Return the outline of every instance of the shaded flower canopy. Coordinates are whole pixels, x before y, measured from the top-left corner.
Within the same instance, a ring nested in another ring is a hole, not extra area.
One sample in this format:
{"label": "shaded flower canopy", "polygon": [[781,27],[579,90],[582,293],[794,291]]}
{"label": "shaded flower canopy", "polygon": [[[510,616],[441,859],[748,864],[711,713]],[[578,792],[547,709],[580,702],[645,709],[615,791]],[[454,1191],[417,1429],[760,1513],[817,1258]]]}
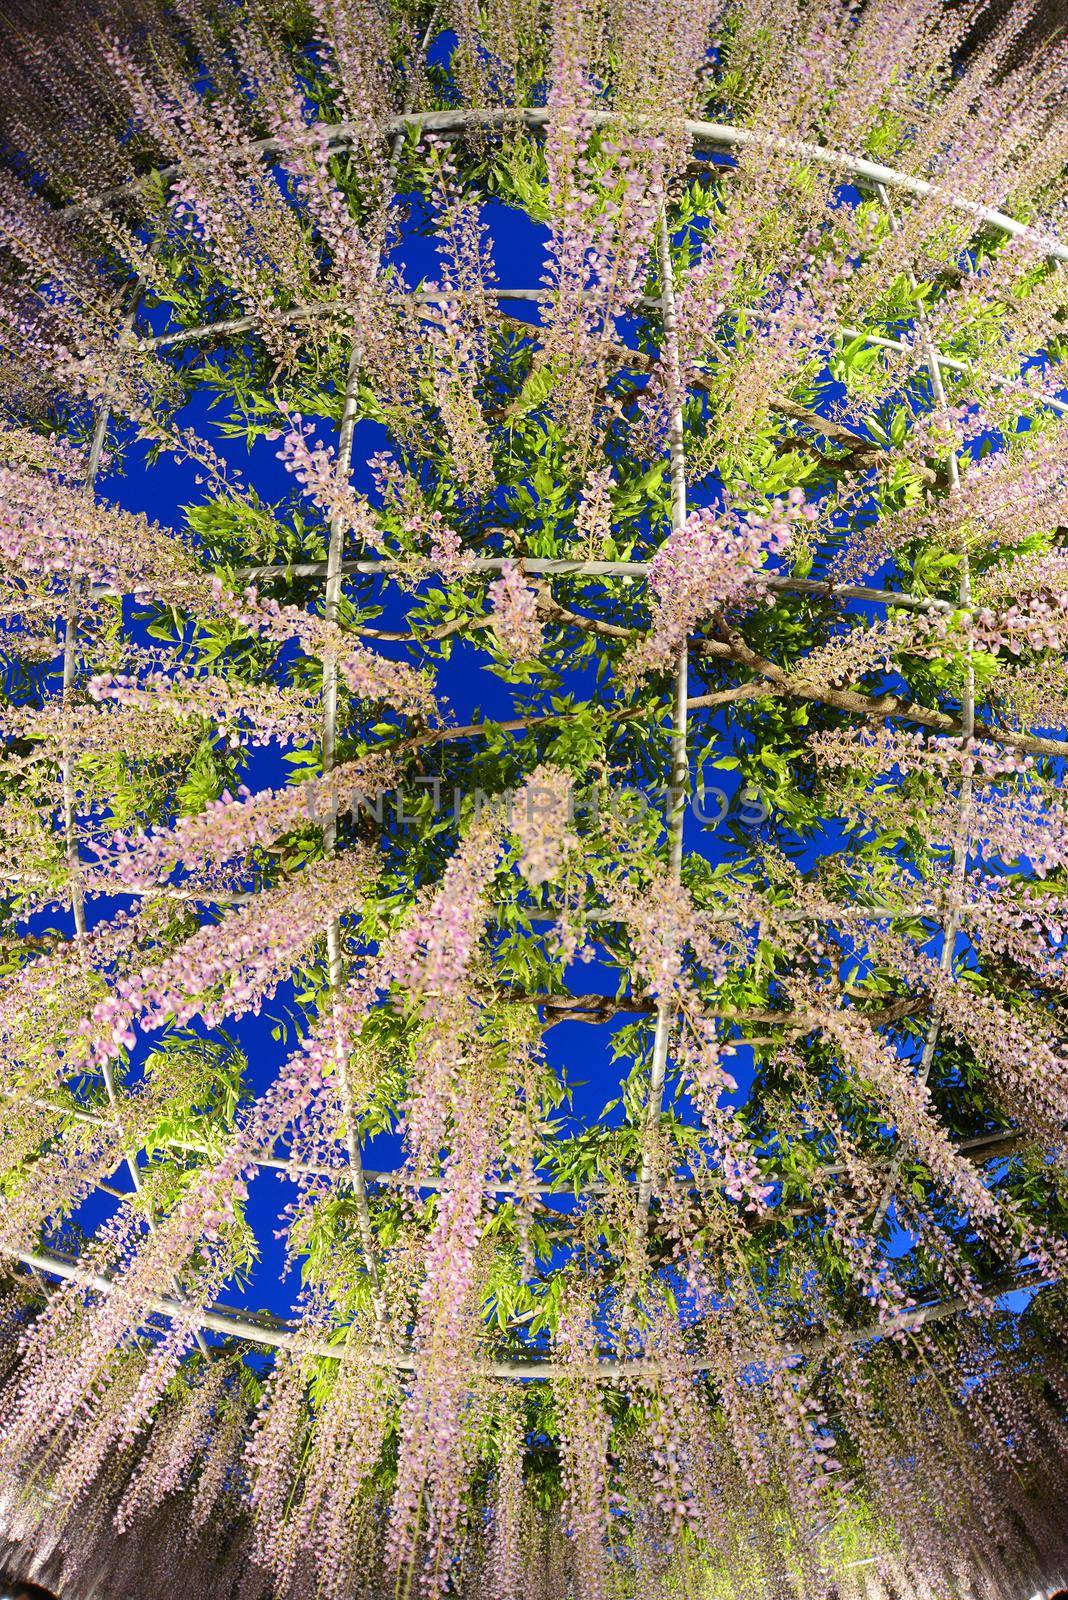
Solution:
{"label": "shaded flower canopy", "polygon": [[1068,305],[1068,44],[1037,33],[1029,0],[997,17],[937,0],[450,0],[63,0],[46,11],[6,0],[0,118],[0,596],[4,646],[0,1055],[0,1516],[11,1551],[73,1596],[487,1596],[492,1600],[1028,1594],[1064,1571],[1068,1474],[1065,929],[1068,925],[1068,435],[1060,370]]}

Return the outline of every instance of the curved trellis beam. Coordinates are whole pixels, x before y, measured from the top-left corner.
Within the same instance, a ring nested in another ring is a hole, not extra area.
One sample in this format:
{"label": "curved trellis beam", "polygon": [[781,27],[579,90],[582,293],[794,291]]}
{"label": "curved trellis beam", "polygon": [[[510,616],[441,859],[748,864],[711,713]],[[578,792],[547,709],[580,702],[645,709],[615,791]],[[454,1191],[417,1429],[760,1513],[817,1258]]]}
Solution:
{"label": "curved trellis beam", "polygon": [[[830,600],[855,600],[924,613],[951,615],[961,610],[956,603],[936,597],[916,595],[864,585],[762,573],[750,580],[776,593],[792,593]],[[542,577],[647,578],[649,561],[607,560],[575,560],[564,558],[523,557],[518,558],[524,574]],[[233,573],[240,580],[317,577],[325,576],[326,563],[317,561],[240,566]],[[345,560],[339,567],[343,576],[389,577],[408,570],[404,561],[383,558]],[[473,573],[496,573],[515,562],[517,558],[473,556],[467,567]],[[101,595],[113,595],[116,591],[100,588]]]}
{"label": "curved trellis beam", "polygon": [[[754,148],[836,171],[859,187],[875,190],[880,185],[920,200],[934,199],[992,231],[1040,244],[1050,260],[1068,263],[1068,246],[997,209],[980,204],[939,184],[834,148],[710,121],[686,119],[680,127],[695,148],[729,152]],[[408,112],[384,122],[380,133],[388,142],[411,131],[441,135],[487,130],[542,129],[552,118],[547,108],[516,108],[502,107]],[[64,216],[84,215],[99,205],[135,195],[148,179],[135,179],[106,191],[87,203],[75,202],[61,209]],[[660,130],[660,120],[644,116],[630,117],[607,111],[589,110],[584,113],[584,124],[591,128],[622,125]],[[340,122],[330,128],[327,143],[330,150],[341,150],[366,140],[366,127]],[[282,151],[282,144],[273,137],[244,144],[243,151],[272,159]],[[153,181],[168,184],[194,163],[176,163],[154,172]]]}
{"label": "curved trellis beam", "polygon": [[[363,1166],[357,1122],[343,1038],[337,1032],[335,1061],[344,1119],[348,1164],[347,1175],[354,1199],[358,1230],[367,1273],[376,1327],[380,1338],[386,1336],[387,1316]],[[361,345],[357,339],[351,349],[338,442],[338,474],[348,477],[356,419]],[[336,756],[338,694],[338,667],[332,657],[323,664],[323,714],[321,740],[322,773],[325,777],[334,769]],[[336,513],[330,523],[323,611],[328,622],[336,622],[341,592],[340,562],[344,535],[343,519]],[[326,927],[328,981],[332,995],[339,995],[342,985],[341,923],[335,916]],[[328,857],[334,853],[337,823],[336,813],[332,813],[323,827],[324,852]]]}
{"label": "curved trellis beam", "polygon": [[[500,1198],[521,1194],[533,1194],[541,1198],[573,1198],[577,1195],[595,1195],[611,1192],[611,1185],[596,1180],[570,1184],[538,1180],[534,1183],[487,1183],[484,1187],[487,1194]],[[305,1178],[336,1178],[343,1172],[338,1166],[303,1161],[267,1150],[257,1150],[248,1157],[252,1165],[298,1180]],[[958,1155],[978,1165],[993,1156],[1004,1158],[1027,1141],[1015,1130],[1009,1129],[964,1140],[954,1147]],[[388,1187],[432,1193],[440,1187],[441,1179],[426,1177],[416,1179],[402,1169],[393,1168],[379,1169],[363,1167],[366,1182]],[[106,1120],[93,1112],[34,1096],[26,1103],[85,1124],[103,1126]],[[191,1154],[206,1155],[210,1153],[205,1145],[169,1137],[163,1142],[167,1148]],[[840,1163],[830,1162],[813,1170],[823,1179],[844,1175],[849,1170]],[[693,1180],[673,1174],[667,1181],[689,1187]],[[768,1175],[769,1181],[781,1181],[773,1170]],[[891,1157],[875,1165],[889,1165]]]}
{"label": "curved trellis beam", "polygon": [[[934,919],[943,917],[944,905],[936,900],[907,903],[874,903],[870,905],[828,902],[819,906],[778,908],[776,914],[787,923],[828,920],[845,917],[865,925],[898,920]],[[233,891],[188,888],[182,885],[113,883],[105,880],[96,884],[91,877],[85,884],[86,893],[106,895],[110,898],[145,898],[157,896],[180,903],[212,905],[245,905],[255,897],[257,890]],[[25,874],[8,874],[7,883],[21,888],[54,890],[56,899],[63,895],[63,886]],[[609,926],[615,928],[621,925],[621,918],[596,913],[585,918],[587,927]],[[733,920],[730,912],[713,912],[702,919],[710,924]],[[28,947],[38,950],[50,949],[63,940],[41,935],[43,941]],[[967,908],[969,917],[982,916],[984,908],[976,903]],[[541,922],[551,926],[553,919],[549,917],[531,918],[531,926]]]}
{"label": "curved trellis beam", "polygon": [[[951,906],[945,921],[938,971],[953,982],[955,946],[961,923],[961,911],[967,866],[969,832],[974,800],[974,783],[971,771],[962,767],[953,854]],[[946,410],[947,399],[926,309],[918,303],[916,313],[935,405],[941,412]],[[972,648],[967,648],[960,731],[962,752],[968,750],[975,735],[975,677]],[[941,1018],[936,1006],[929,1021],[919,1065],[918,1080],[923,1089],[928,1085],[941,1032]],[[879,1235],[892,1202],[897,1178],[904,1158],[902,1152],[894,1161],[871,1224],[873,1237]],[[972,603],[969,556],[967,550],[962,551],[958,599],[961,610],[970,609]],[[880,183],[875,190],[887,213],[893,233],[900,233],[901,225],[894,212],[886,187]],[[961,479],[956,451],[951,449],[947,462],[950,494],[959,492]],[[907,277],[914,293],[918,283],[911,269]]]}
{"label": "curved trellis beam", "polygon": [[[255,331],[259,324],[256,317],[246,314],[161,334],[140,337],[135,347],[142,352],[166,351]],[[348,309],[343,302],[321,301],[297,306],[280,317],[282,325],[296,327],[330,315],[341,316]],[[897,354],[910,353],[913,347],[908,342],[849,325],[842,325],[837,331],[844,340],[862,339],[865,345]],[[540,303],[550,298],[550,291],[531,288],[499,288],[485,286],[483,293],[489,300]],[[462,298],[462,291],[444,292],[416,291],[398,292],[388,297],[401,302],[432,305],[441,301]],[[934,357],[940,371],[967,377],[973,370],[969,361],[936,351]],[[1068,401],[1045,390],[1035,392],[1034,399],[1059,415],[1068,415]],[[539,324],[527,324],[518,318],[505,318],[508,324],[529,327],[532,334],[539,331]],[[640,296],[636,303],[644,307],[658,304],[652,297]],[[638,353],[628,350],[628,355],[635,360]]]}
{"label": "curved trellis beam", "polygon": [[[87,931],[84,895],[78,844],[73,767],[65,742],[60,761],[64,842],[70,880],[70,901],[76,939],[83,939]],[[65,709],[69,705],[76,682],[79,586],[71,585],[65,622],[62,664],[62,703]],[[97,413],[90,445],[84,489],[87,498],[92,499],[102,460],[111,414],[110,399],[105,395]],[[129,344],[145,282],[139,277],[133,286],[117,341],[119,349]],[[125,1144],[122,1126],[118,1118],[119,1098],[111,1063],[106,1059],[102,1066],[102,1074],[109,1106],[113,1114],[112,1125],[118,1129],[121,1141]],[[124,1159],[136,1197],[142,1194],[142,1180],[136,1152],[126,1149]],[[144,1224],[151,1233],[156,1225],[151,1205],[146,1205],[143,1212]],[[177,1279],[172,1277],[172,1283],[179,1300],[183,1297]],[[198,1329],[194,1335],[202,1350],[206,1348]]]}
{"label": "curved trellis beam", "polygon": [[[376,1328],[380,1339],[386,1338],[388,1318],[363,1167],[358,1124],[343,1033],[335,1026],[335,1062],[345,1127],[349,1181],[355,1204],[358,1230],[367,1273]],[[363,337],[357,333],[350,348],[338,438],[336,474],[339,483],[347,482],[351,472],[363,351]],[[332,654],[323,664],[321,759],[323,777],[328,776],[336,766],[339,672],[336,659]],[[337,623],[342,591],[341,565],[346,527],[342,514],[336,510],[330,517],[324,589],[324,617],[329,624]],[[335,915],[326,927],[327,969],[331,996],[341,994],[343,973],[341,920]],[[323,827],[324,854],[329,858],[336,850],[337,814],[332,810]],[[389,173],[394,176],[404,139],[398,132],[391,141]],[[420,54],[424,53],[432,37],[437,13],[434,8],[420,46]],[[377,254],[371,273],[372,284],[380,269],[381,258]]]}
{"label": "curved trellis beam", "polygon": [[[264,1314],[247,1313],[215,1303],[198,1314],[200,1329],[251,1344],[332,1360],[345,1359],[344,1344],[305,1340],[289,1321]],[[817,1359],[827,1353],[910,1332],[975,1308],[972,1301],[963,1296],[927,1303],[849,1332],[816,1336],[781,1351],[782,1360]],[[661,1363],[649,1358],[605,1359],[588,1364],[537,1359],[526,1361],[487,1361],[474,1364],[476,1375],[490,1378],[543,1381],[583,1374],[605,1379],[653,1375],[664,1369]],[[32,1270],[108,1295],[122,1292],[121,1286],[109,1276],[83,1267],[76,1259],[58,1253],[43,1250],[11,1253],[7,1257]],[[1007,1275],[983,1286],[989,1298],[1049,1286],[1059,1281],[1036,1269]],[[189,1308],[170,1296],[138,1296],[137,1305],[145,1317],[179,1318],[188,1322]],[[411,1351],[370,1348],[360,1356],[399,1371],[417,1371],[417,1358]],[[694,1355],[672,1366],[672,1370],[700,1373],[714,1369],[717,1359]],[[736,1359],[740,1366],[759,1357],[742,1352]]]}
{"label": "curved trellis beam", "polygon": [[[611,1192],[611,1185],[598,1181],[567,1183],[539,1180],[534,1183],[486,1183],[485,1192],[498,1198],[531,1193],[541,1198],[570,1198]],[[340,1166],[305,1161],[264,1148],[250,1153],[250,1164],[298,1180],[305,1178],[337,1178],[344,1173]],[[1016,1129],[1006,1129],[960,1141],[954,1147],[959,1156],[978,1165],[992,1157],[1004,1158],[1028,1143]],[[365,1182],[382,1186],[430,1193],[440,1188],[440,1178],[414,1177],[402,1168],[363,1168]],[[39,1096],[27,1096],[24,1103],[89,1126],[107,1126],[107,1120],[95,1111]],[[210,1155],[207,1145],[169,1137],[161,1142],[166,1148],[192,1155]],[[834,1161],[814,1167],[813,1174],[825,1179],[845,1175],[849,1169]],[[666,1182],[690,1187],[692,1180],[685,1175],[671,1174]],[[896,1157],[885,1157],[873,1165],[890,1166]],[[773,1168],[767,1175],[770,1182],[783,1181]],[[15,1091],[4,1091],[7,1100],[24,1098]]]}
{"label": "curved trellis beam", "polygon": [[[826,902],[808,907],[776,907],[776,917],[787,924],[845,919],[864,926],[897,921],[940,920],[944,918],[945,902],[937,899],[902,903],[877,902],[869,904],[838,902]],[[128,897],[137,899],[156,897],[194,905],[231,906],[248,904],[259,890],[229,891],[207,889],[191,889],[182,885],[113,883],[106,880],[97,883],[90,877],[85,886],[86,893],[105,895],[113,899]],[[43,904],[56,903],[64,895],[64,886],[17,872],[8,876],[7,883],[21,888],[55,891]],[[621,918],[596,912],[586,917],[585,922],[588,928],[621,926]],[[25,942],[28,949],[47,951],[64,942],[60,936],[38,936],[38,943],[28,936]],[[965,920],[973,922],[982,919],[991,908],[973,901],[962,910]],[[731,911],[707,912],[701,920],[710,925],[734,920]],[[532,927],[542,923],[551,926],[554,919],[546,916],[530,918]]]}
{"label": "curved trellis beam", "polygon": [[[136,348],[143,352],[167,351],[253,331],[259,326],[256,316],[246,314],[137,339]],[[330,315],[341,316],[349,309],[344,302],[327,300],[299,305],[280,316],[281,325],[296,327]],[[909,353],[913,348],[910,343],[849,325],[842,325],[837,331],[842,338],[850,341],[861,338],[866,345],[897,354]],[[488,285],[482,290],[487,299],[499,302],[541,303],[551,299],[551,291],[534,288],[500,288]],[[407,304],[424,304],[428,306],[463,298],[463,291],[456,290],[448,292],[414,290],[393,292],[387,298]],[[967,361],[935,350],[933,358],[939,369],[960,376],[970,375],[973,366]],[[1038,391],[1033,398],[1060,414],[1068,416],[1068,402],[1046,391]],[[646,309],[659,307],[658,297],[640,296],[635,303]],[[533,335],[539,331],[539,324],[506,317],[506,323],[528,327]],[[626,354],[632,360],[639,360],[639,353],[628,348]]]}
{"label": "curved trellis beam", "polygon": [[[671,533],[681,534],[687,519],[687,490],[683,404],[685,395],[681,377],[673,271],[666,208],[660,205],[657,232],[663,330],[663,357],[666,368],[670,412],[668,433],[671,494]],[[668,878],[677,887],[682,877],[684,824],[688,800],[689,764],[687,740],[689,639],[684,639],[679,649],[675,671],[669,778],[667,792]],[[665,1087],[669,1041],[676,1007],[673,994],[663,994],[658,999],[643,1130],[643,1149],[637,1196],[637,1232],[640,1246],[644,1249],[657,1164],[656,1148]]]}

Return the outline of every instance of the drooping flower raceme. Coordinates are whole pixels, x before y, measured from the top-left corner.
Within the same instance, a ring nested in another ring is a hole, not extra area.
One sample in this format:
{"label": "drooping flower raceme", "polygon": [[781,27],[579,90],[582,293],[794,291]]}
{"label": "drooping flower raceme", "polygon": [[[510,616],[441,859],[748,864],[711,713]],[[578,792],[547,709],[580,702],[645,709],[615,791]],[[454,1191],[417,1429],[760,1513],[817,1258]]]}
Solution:
{"label": "drooping flower raceme", "polygon": [[502,567],[501,576],[490,585],[489,594],[492,609],[494,630],[502,647],[509,656],[518,661],[534,659],[541,653],[545,636],[537,612],[537,592],[526,580],[520,564],[507,560]]}
{"label": "drooping flower raceme", "polygon": [[[3,937],[0,952],[0,1534],[22,1563],[71,1593],[283,1600],[391,1592],[466,1600],[630,1600],[699,1593],[994,1600],[1049,1576],[1066,1552],[1063,1198],[1068,827],[1063,799],[1068,450],[1060,383],[1068,56],[1030,47],[1025,3],[980,42],[981,8],[927,0],[562,0],[552,7],[455,0],[431,21],[400,0],[224,5],[214,0],[21,0],[0,41],[0,395],[20,427],[0,430]],[[721,815],[649,805],[666,781],[667,670],[688,652],[687,765],[724,771]],[[90,491],[160,449],[178,457],[165,527]],[[210,395],[237,467],[176,414]],[[857,156],[895,165],[882,192],[852,187]],[[500,243],[523,226],[525,267],[504,288]],[[289,493],[259,473],[264,437],[280,447]],[[1006,1283],[1033,1295],[1023,1316],[998,1299]],[[453,725],[438,691],[476,700]]]}
{"label": "drooping flower raceme", "polygon": [[783,553],[788,547],[792,528],[799,520],[811,520],[816,512],[805,504],[804,493],[797,488],[783,501],[776,501],[769,513],[719,514],[709,509],[693,511],[682,528],[664,540],[650,565],[649,584],[653,601],[652,629],[627,657],[627,670],[634,675],[671,664],[685,640],[703,622],[725,610],[750,607],[760,596],[760,577],[769,557]]}

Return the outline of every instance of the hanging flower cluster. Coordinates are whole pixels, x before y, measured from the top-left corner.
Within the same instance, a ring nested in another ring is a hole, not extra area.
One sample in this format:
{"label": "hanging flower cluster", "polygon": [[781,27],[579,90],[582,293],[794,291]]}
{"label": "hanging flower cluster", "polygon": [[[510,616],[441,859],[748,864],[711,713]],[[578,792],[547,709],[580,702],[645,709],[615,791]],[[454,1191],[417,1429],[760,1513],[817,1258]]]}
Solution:
{"label": "hanging flower cluster", "polygon": [[326,0],[280,9],[261,0],[60,0],[0,36],[0,869],[0,1555],[69,1593],[269,1600],[396,1593],[432,1600],[643,1600],[674,1595],[857,1600],[1048,1591],[1068,1558],[1068,1053],[1068,674],[1068,405],[1063,386],[1068,57],[1026,5],[957,7],[942,0],[560,0],[552,5]]}
{"label": "hanging flower cluster", "polygon": [[783,553],[788,548],[793,523],[815,519],[815,509],[806,505],[803,490],[792,489],[787,501],[776,501],[767,517],[754,513],[723,518],[709,508],[692,512],[681,529],[672,533],[662,542],[650,566],[649,583],[654,602],[653,625],[633,654],[628,668],[634,672],[669,665],[691,633],[718,613],[755,601],[760,595],[760,574],[769,557]]}
{"label": "hanging flower cluster", "polygon": [[503,566],[501,576],[490,586],[489,595],[492,607],[494,631],[503,648],[516,660],[533,659],[539,655],[544,645],[544,634],[538,617],[536,591],[525,579],[520,565],[508,560]]}

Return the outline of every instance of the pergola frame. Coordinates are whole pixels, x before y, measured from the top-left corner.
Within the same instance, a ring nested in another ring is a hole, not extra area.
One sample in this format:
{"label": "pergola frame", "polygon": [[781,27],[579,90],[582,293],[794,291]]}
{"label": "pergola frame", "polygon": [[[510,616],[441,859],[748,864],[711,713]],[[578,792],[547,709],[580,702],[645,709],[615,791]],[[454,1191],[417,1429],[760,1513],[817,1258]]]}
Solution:
{"label": "pergola frame", "polygon": [[[285,1320],[265,1314],[253,1315],[216,1303],[198,1317],[199,1329],[232,1337],[249,1343],[322,1359],[345,1360],[345,1344],[305,1339]],[[795,1358],[816,1359],[831,1352],[912,1331],[975,1308],[970,1300],[957,1296],[915,1307],[846,1333],[816,1336],[782,1352],[785,1361]],[[599,1358],[595,1363],[560,1363],[550,1360],[476,1362],[474,1369],[481,1377],[545,1381],[581,1372],[604,1379],[653,1375],[662,1369],[656,1359],[636,1357],[628,1359]],[[47,1273],[100,1294],[121,1294],[121,1286],[109,1275],[85,1269],[78,1261],[55,1251],[19,1252],[16,1259],[30,1271]],[[1036,1269],[1006,1275],[985,1286],[986,1293],[996,1296],[1035,1289],[1053,1282],[1046,1272]],[[189,1321],[189,1310],[178,1297],[155,1296],[136,1302],[145,1315]],[[401,1371],[416,1371],[418,1363],[415,1353],[395,1347],[371,1347],[369,1354],[382,1365]],[[699,1373],[711,1370],[715,1363],[712,1359],[694,1356],[677,1364],[677,1370]],[[758,1358],[755,1353],[738,1353],[738,1368]]]}
{"label": "pergola frame", "polygon": [[[829,169],[879,197],[889,210],[889,191],[943,205],[1000,234],[1031,241],[1058,267],[1068,263],[1068,247],[1005,214],[919,178],[832,149],[717,123],[687,120],[681,124],[695,149],[731,153],[753,147]],[[656,231],[662,294],[642,301],[660,311],[664,337],[662,353],[676,397],[669,428],[672,528],[677,531],[686,519],[686,475],[669,228],[663,206]],[[542,108],[404,113],[383,125],[395,164],[406,137],[544,128],[551,114]],[[686,742],[688,712],[717,700],[715,696],[690,698],[687,691],[688,639],[676,665],[668,799],[668,866],[675,881],[682,871],[682,826],[688,777]],[[330,523],[327,561],[241,569],[244,578],[324,578],[326,616],[336,615],[342,580],[349,575],[387,577],[401,565],[387,560],[342,560],[343,528],[337,516]],[[856,585],[773,577],[762,581],[773,591],[875,603],[936,615],[970,611],[971,599],[966,565],[958,603]],[[356,1197],[360,1234],[380,1338],[385,1328],[366,1183],[404,1183],[400,1174],[365,1171],[343,1071],[340,1086],[347,1133],[348,1177]],[[207,1330],[261,1345],[331,1358],[344,1355],[344,1346],[301,1341],[288,1324],[216,1306],[199,1319],[198,1338]],[[833,1349],[911,1330],[971,1308],[968,1300],[944,1299],[846,1334],[808,1341],[792,1353],[810,1358]],[[145,350],[164,350],[254,330],[255,319],[241,316],[170,334],[136,338],[134,327],[139,285],[120,337]],[[644,578],[649,563],[523,559],[523,571],[535,577]],[[92,1273],[58,1252],[35,1251],[16,1256],[25,1267],[107,1294],[121,1292],[111,1277]],[[86,931],[69,760],[61,758],[64,828],[71,870],[71,903],[77,937]],[[673,1006],[664,1001],[657,1007],[646,1129],[655,1128],[661,1108]],[[352,348],[339,436],[338,472],[347,477],[351,454],[361,353],[358,341]],[[337,665],[325,663],[322,745],[324,775],[333,770],[336,736]],[[485,1363],[479,1370],[489,1377],[516,1379],[551,1378],[566,1370],[552,1361]],[[966,864],[959,840],[952,869],[957,900],[944,923],[941,965],[950,970]],[[966,373],[968,366],[938,351],[926,332],[923,352],[936,400],[944,403],[943,371]],[[983,729],[983,736],[1052,756],[1068,756],[1068,742],[1036,739]],[[75,675],[77,603],[67,614],[63,664],[64,701],[68,699]],[[655,1178],[646,1149],[638,1179],[638,1224],[644,1236]],[[110,416],[107,402],[98,411],[86,487],[92,493]],[[597,1361],[597,1376],[639,1375],[658,1369],[654,1360]],[[976,730],[974,678],[969,679],[959,727],[939,730],[958,733],[966,749]],[[190,1318],[177,1284],[175,1299],[162,1295],[143,1305],[147,1316]],[[320,1168],[258,1152],[255,1163],[299,1176],[338,1173]],[[65,207],[62,215],[72,217],[134,194],[140,179],[84,203]],[[330,985],[336,989],[341,977],[340,927],[336,920],[326,930]],[[998,1294],[1047,1282],[1040,1274],[1023,1272],[987,1287]],[[342,122],[331,132],[330,149],[342,150],[364,137],[364,131]],[[289,312],[293,323],[344,310],[334,301]],[[938,1018],[931,1018],[920,1071],[926,1079],[938,1040]],[[536,301],[547,297],[543,290],[492,290],[491,298]],[[379,1347],[379,1357],[400,1370],[415,1366],[410,1353]],[[276,139],[248,141],[247,151],[269,159],[282,150]],[[890,1162],[890,1185],[871,1226],[879,1230],[901,1158]],[[503,558],[476,557],[470,570],[486,574],[501,570]],[[868,342],[899,352],[910,348],[905,342],[865,334]],[[125,1157],[136,1193],[141,1188],[136,1152]],[[588,116],[591,128],[620,121],[609,111]],[[913,908],[877,908],[872,915],[914,916]],[[95,1121],[110,1120],[54,1104],[49,1109]],[[1046,395],[1038,397],[1057,412],[1068,413],[1068,402]],[[103,1069],[111,1109],[118,1104],[109,1066]],[[184,169],[183,163],[156,175],[168,183]],[[962,782],[962,823],[970,800],[970,783]],[[328,855],[334,847],[334,821],[323,832]],[[959,483],[955,458],[948,463],[951,490]],[[228,897],[193,894],[190,898],[225,902]],[[560,1193],[549,1185],[537,1185],[536,1193]],[[977,1145],[1016,1138],[1009,1132]],[[691,1370],[702,1371],[708,1364],[695,1357]],[[153,886],[129,893],[168,893]],[[629,124],[652,125],[647,118],[629,118]],[[412,299],[432,302],[435,295],[413,294]]]}
{"label": "pergola frame", "polygon": [[[677,124],[694,148],[725,152],[757,148],[830,169],[852,179],[857,186],[874,190],[879,185],[921,200],[931,198],[995,231],[1041,245],[1051,260],[1068,263],[1068,246],[1004,213],[939,185],[878,163],[827,147],[716,122],[685,118]],[[405,112],[385,122],[380,131],[387,143],[410,133],[444,135],[465,133],[472,130],[493,131],[545,128],[551,117],[546,107],[527,108],[471,108],[443,111]],[[590,128],[618,125],[661,131],[662,122],[643,116],[621,116],[609,111],[587,111],[583,121]],[[64,217],[90,213],[95,207],[135,194],[144,180],[136,179],[98,195],[93,201],[73,203],[63,208]],[[342,121],[334,126],[326,146],[333,153],[365,139],[366,129]],[[246,154],[273,157],[283,152],[283,144],[271,137],[247,142],[243,147]],[[168,184],[196,161],[166,166],[154,174],[156,180]]]}

